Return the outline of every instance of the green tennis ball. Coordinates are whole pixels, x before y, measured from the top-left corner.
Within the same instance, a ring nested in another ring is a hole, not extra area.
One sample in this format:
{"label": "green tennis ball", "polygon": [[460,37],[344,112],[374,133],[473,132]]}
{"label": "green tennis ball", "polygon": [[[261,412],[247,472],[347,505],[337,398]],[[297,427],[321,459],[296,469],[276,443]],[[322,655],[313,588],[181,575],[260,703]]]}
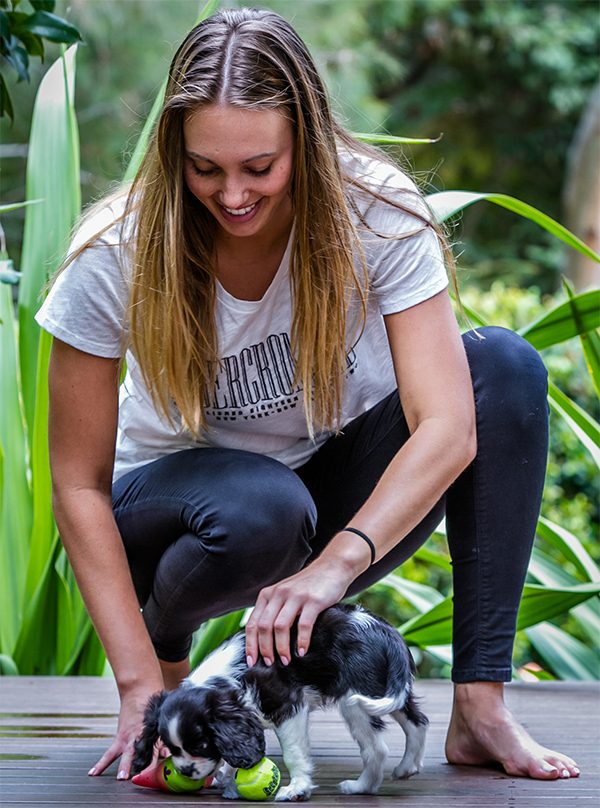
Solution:
{"label": "green tennis ball", "polygon": [[168,757],[162,765],[162,776],[164,783],[171,792],[178,793],[197,791],[203,788],[205,784],[205,779],[196,780],[182,774],[175,767],[172,762],[172,758]]}
{"label": "green tennis ball", "polygon": [[276,764],[265,756],[260,762],[250,769],[238,769],[235,778],[236,785],[239,793],[244,799],[258,801],[267,799],[275,794],[279,788],[281,777],[280,772]]}

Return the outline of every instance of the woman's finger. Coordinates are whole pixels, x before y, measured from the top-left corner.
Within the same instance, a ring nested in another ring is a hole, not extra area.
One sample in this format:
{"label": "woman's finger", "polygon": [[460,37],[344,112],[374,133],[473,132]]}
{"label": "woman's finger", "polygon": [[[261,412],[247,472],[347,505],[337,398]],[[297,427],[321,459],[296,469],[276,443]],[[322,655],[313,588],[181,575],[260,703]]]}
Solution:
{"label": "woman's finger", "polygon": [[274,620],[272,630],[272,635],[275,641],[275,646],[281,660],[284,665],[288,665],[291,660],[290,637],[290,630],[302,606],[301,600],[300,603],[297,598],[286,600]]}
{"label": "woman's finger", "polygon": [[121,755],[123,750],[121,741],[117,738],[115,739],[109,748],[95,765],[88,773],[91,776],[99,775]]}
{"label": "woman's finger", "polygon": [[323,609],[327,607],[316,603],[313,601],[305,604],[298,618],[297,651],[299,656],[303,656],[307,653],[312,635],[312,631],[317,618]]}

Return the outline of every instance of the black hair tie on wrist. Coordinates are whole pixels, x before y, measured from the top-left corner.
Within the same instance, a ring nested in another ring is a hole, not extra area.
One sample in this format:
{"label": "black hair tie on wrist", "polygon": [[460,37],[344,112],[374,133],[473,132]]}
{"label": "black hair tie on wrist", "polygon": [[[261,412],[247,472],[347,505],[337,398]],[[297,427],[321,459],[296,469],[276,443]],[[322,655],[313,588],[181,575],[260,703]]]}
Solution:
{"label": "black hair tie on wrist", "polygon": [[361,537],[369,545],[371,552],[371,559],[370,566],[374,565],[376,554],[375,547],[373,543],[370,538],[360,531],[354,528],[350,527],[346,527],[342,532],[351,532]]}

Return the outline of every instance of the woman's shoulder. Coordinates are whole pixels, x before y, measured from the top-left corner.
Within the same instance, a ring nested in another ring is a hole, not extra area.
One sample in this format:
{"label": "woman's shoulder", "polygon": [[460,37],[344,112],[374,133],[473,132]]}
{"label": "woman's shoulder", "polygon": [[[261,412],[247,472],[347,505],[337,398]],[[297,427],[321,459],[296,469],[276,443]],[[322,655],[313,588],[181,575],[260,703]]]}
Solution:
{"label": "woman's shoulder", "polygon": [[359,188],[363,186],[370,191],[384,195],[400,191],[420,195],[418,188],[410,176],[397,165],[388,160],[370,155],[344,150],[339,153],[339,159],[342,170],[352,187]]}
{"label": "woman's shoulder", "polygon": [[358,216],[359,220],[370,229],[378,230],[383,228],[393,232],[418,229],[432,220],[432,215],[420,190],[409,174],[390,161],[367,154],[344,151],[339,154],[341,170],[346,180],[347,192],[351,207]]}
{"label": "woman's shoulder", "polygon": [[107,197],[91,205],[83,214],[70,246],[69,253],[74,253],[88,246],[122,246],[130,240],[133,226],[132,215],[128,208],[128,194],[126,189],[114,193]]}

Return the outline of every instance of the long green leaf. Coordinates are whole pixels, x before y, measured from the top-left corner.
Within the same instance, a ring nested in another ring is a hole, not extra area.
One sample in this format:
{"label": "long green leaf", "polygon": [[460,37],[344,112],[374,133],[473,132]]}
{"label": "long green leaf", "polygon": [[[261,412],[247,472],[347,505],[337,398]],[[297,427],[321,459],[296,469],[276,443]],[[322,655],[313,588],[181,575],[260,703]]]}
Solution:
{"label": "long green leaf", "polygon": [[588,582],[600,582],[600,569],[577,537],[569,531],[544,517],[539,517],[536,532],[552,546],[560,551],[568,560],[572,562]]}
{"label": "long green leaf", "polygon": [[596,329],[587,333],[581,334],[580,338],[587,366],[589,371],[598,397],[600,397],[600,335]]}
{"label": "long green leaf", "polygon": [[384,577],[377,585],[392,588],[400,594],[413,606],[421,613],[423,613],[444,600],[444,596],[434,588],[405,578],[394,572]]}
{"label": "long green leaf", "polygon": [[[528,570],[529,574],[534,577],[537,582],[545,586],[574,586],[580,582],[552,557],[534,547]],[[578,623],[580,627],[596,647],[600,646],[600,599],[596,598],[591,599],[571,609],[569,613]]]}
{"label": "long green leaf", "polygon": [[2,455],[2,486],[0,490],[0,568],[2,572],[2,584],[0,588],[0,650],[11,657],[18,636],[23,606],[25,579],[32,519],[32,496],[28,480],[27,445],[20,391],[17,334],[11,288],[5,284],[0,284],[0,447]]}
{"label": "long green leaf", "polygon": [[141,164],[161,109],[167,84],[167,78],[165,78],[159,90],[154,102],[150,113],[145,123],[137,142],[124,176],[124,182],[131,182],[134,178]]}
{"label": "long green leaf", "polygon": [[27,604],[13,657],[22,675],[56,675],[56,618],[58,577],[55,570],[55,564],[61,548],[57,537],[51,552],[46,560],[46,564],[38,586],[33,596]]}
{"label": "long green leaf", "polygon": [[81,203],[79,179],[79,148],[73,148],[77,141],[77,129],[73,104],[76,46],[72,46],[47,72],[39,87],[34,107],[27,163],[26,195],[28,200],[45,199],[42,204],[31,205],[26,208],[21,269],[23,273],[19,288],[19,307],[20,361],[26,422],[33,431],[38,360],[39,328],[33,318],[39,306],[39,296],[49,274],[57,269],[64,257],[71,229],[80,211]]}
{"label": "long green leaf", "polygon": [[449,560],[445,557],[424,547],[421,547],[414,553],[413,558],[433,564],[443,569],[448,572],[452,572],[452,566]]}
{"label": "long green leaf", "polygon": [[[168,79],[168,77],[165,77],[154,102],[153,106],[140,135],[124,176],[124,182],[129,182],[133,180],[140,166],[147,149],[148,143],[157,121],[161,110]],[[215,12],[220,0],[208,0],[195,23],[196,26],[205,19],[211,16]]]}
{"label": "long green leaf", "polygon": [[246,610],[241,610],[233,613],[209,620],[204,625],[201,632],[199,641],[190,654],[190,660],[192,668],[196,666],[210,653],[228,637],[240,630],[242,621]]}
{"label": "long green leaf", "polygon": [[55,543],[56,531],[51,502],[51,482],[48,447],[48,437],[47,428],[49,407],[47,377],[52,338],[49,333],[40,329],[40,346],[38,352],[38,371],[36,389],[35,420],[33,426],[33,435],[31,457],[33,500],[33,521],[26,584],[26,598],[32,597],[42,575],[47,558]]}
{"label": "long green leaf", "polygon": [[[586,361],[597,395],[600,397],[600,336],[596,330],[585,333],[579,334]],[[563,277],[563,284],[571,301],[576,297],[574,289],[569,281]]]}
{"label": "long green leaf", "polygon": [[[568,587],[546,587],[529,584],[525,586],[517,620],[517,629],[521,630],[564,613],[573,607],[587,600],[600,592],[600,581]],[[452,639],[452,598],[448,597],[427,612],[408,621],[400,627],[400,631],[408,642],[424,647],[431,645],[442,645],[450,643]]]}
{"label": "long green leaf", "polygon": [[9,656],[5,654],[0,654],[0,675],[4,676],[8,675],[13,676],[18,676],[19,672],[17,667],[13,659]]}
{"label": "long green leaf", "polygon": [[550,217],[533,207],[515,198],[503,194],[491,193],[476,193],[464,191],[446,191],[435,193],[427,196],[427,201],[433,210],[438,222],[443,222],[475,202],[486,200],[508,209],[526,218],[530,219],[559,238],[570,246],[596,261],[600,262],[600,257],[575,235]]}
{"label": "long green leaf", "polygon": [[355,138],[363,142],[382,145],[405,144],[429,144],[437,142],[440,140],[441,136],[434,138],[409,138],[384,134],[380,134],[356,133],[352,133]]}
{"label": "long green leaf", "polygon": [[572,636],[550,623],[545,622],[527,629],[525,633],[536,650],[545,661],[561,679],[571,679],[592,681],[600,678],[600,671],[598,657],[588,647]]}
{"label": "long green leaf", "polygon": [[538,351],[587,332],[592,331],[600,327],[600,290],[595,289],[581,294],[572,299],[565,302],[542,317],[538,321],[519,330],[518,333],[533,345]]}
{"label": "long green leaf", "polygon": [[24,207],[30,205],[37,204],[46,200],[42,199],[35,199],[21,202],[3,205],[0,205],[0,213],[4,213]]}
{"label": "long green leaf", "polygon": [[600,425],[580,407],[557,388],[553,383],[549,382],[548,396],[550,405],[554,411],[561,415],[590,453],[596,463],[600,468]]}
{"label": "long green leaf", "polygon": [[600,593],[600,582],[594,582],[567,587],[547,587],[535,585],[525,585],[517,622],[517,630],[522,630],[545,620],[549,620],[562,614],[579,604]]}

